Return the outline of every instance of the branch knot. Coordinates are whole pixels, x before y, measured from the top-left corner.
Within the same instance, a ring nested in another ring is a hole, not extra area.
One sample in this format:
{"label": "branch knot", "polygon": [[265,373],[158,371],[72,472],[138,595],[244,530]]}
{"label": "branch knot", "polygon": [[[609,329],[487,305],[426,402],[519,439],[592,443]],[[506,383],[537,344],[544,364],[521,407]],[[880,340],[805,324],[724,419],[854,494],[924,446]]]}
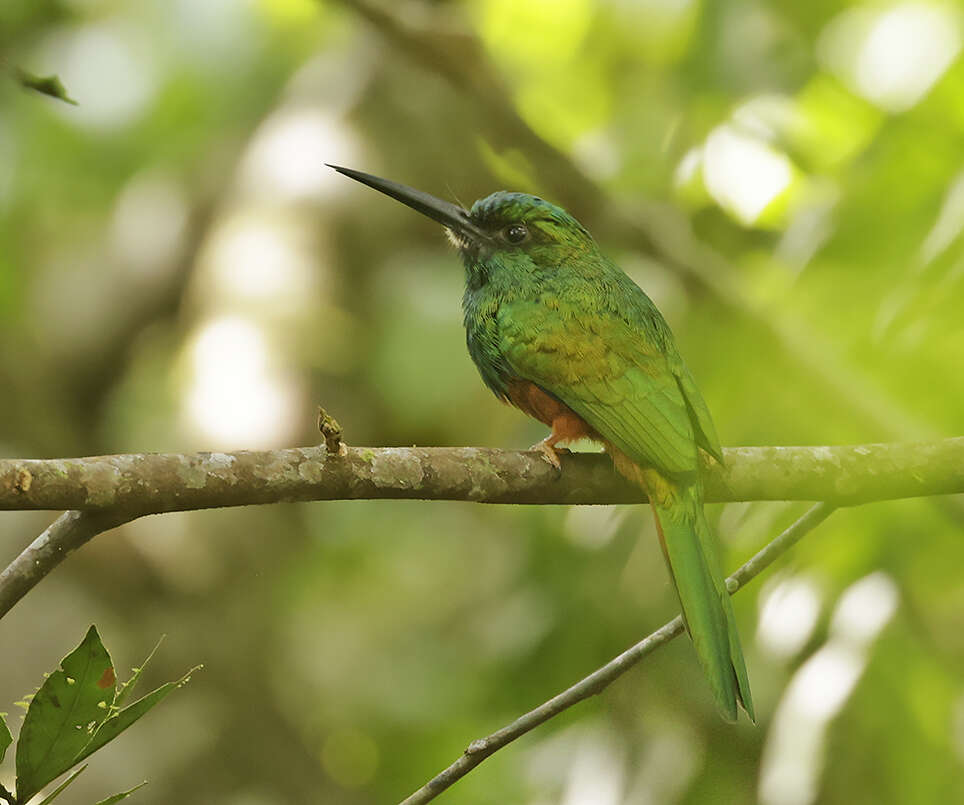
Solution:
{"label": "branch knot", "polygon": [[347,445],[342,441],[343,431],[340,425],[323,407],[319,406],[318,411],[318,428],[324,437],[327,451],[329,455],[338,455],[343,457],[347,455]]}

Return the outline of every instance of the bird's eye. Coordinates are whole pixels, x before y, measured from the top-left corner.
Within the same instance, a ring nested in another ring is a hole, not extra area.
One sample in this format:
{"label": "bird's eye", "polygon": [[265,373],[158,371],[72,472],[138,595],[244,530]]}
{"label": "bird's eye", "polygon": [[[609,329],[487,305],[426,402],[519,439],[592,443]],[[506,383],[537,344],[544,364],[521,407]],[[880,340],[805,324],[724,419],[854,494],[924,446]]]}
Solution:
{"label": "bird's eye", "polygon": [[527,227],[521,224],[514,224],[507,227],[503,232],[504,237],[509,243],[518,244],[525,240],[528,235],[528,231]]}

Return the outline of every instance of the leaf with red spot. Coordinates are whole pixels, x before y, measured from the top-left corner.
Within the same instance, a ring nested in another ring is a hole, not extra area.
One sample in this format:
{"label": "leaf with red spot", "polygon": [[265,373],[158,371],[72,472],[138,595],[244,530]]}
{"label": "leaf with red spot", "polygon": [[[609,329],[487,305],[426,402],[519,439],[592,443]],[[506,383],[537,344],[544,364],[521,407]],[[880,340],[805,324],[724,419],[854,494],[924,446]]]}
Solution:
{"label": "leaf with red spot", "polygon": [[79,754],[90,741],[97,727],[108,717],[114,697],[113,664],[99,637],[96,628],[92,626],[79,646],[62,660],[60,668],[49,676],[31,700],[18,740],[16,758],[18,800],[25,802],[47,784],[75,765]]}
{"label": "leaf with red spot", "polygon": [[[126,683],[118,687],[113,664],[93,625],[80,645],[63,660],[60,669],[51,674],[31,700],[20,735],[17,751],[17,802],[25,802],[46,785],[102,747],[134,723],[177,688],[183,686],[196,668],[177,681],[165,684],[126,707],[120,709],[154,651]],[[0,717],[0,761],[11,739]],[[106,799],[104,803],[118,802],[131,794],[138,787]],[[49,802],[75,779],[76,773],[48,797]]]}
{"label": "leaf with red spot", "polygon": [[109,667],[104,670],[104,672],[99,680],[98,679],[97,686],[102,690],[110,688],[112,691],[116,683],[116,676],[113,667]]}
{"label": "leaf with red spot", "polygon": [[[46,785],[114,739],[172,692],[187,683],[195,668],[176,681],[163,685],[127,707],[121,708],[148,661],[154,655],[153,651],[127,682],[118,687],[114,667],[95,627],[91,626],[80,645],[64,658],[59,669],[51,674],[30,701],[17,746],[17,802],[25,802]],[[0,717],[0,760],[13,739]],[[118,802],[137,790],[139,786],[107,798],[103,803]],[[45,802],[53,800],[77,777],[78,771],[51,794]]]}

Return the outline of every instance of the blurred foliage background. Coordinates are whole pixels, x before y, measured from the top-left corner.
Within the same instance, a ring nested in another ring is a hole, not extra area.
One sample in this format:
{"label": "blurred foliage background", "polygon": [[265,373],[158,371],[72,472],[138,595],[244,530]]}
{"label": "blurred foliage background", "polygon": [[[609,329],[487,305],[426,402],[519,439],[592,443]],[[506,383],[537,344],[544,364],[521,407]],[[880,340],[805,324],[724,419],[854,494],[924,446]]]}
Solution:
{"label": "blurred foliage background", "polygon": [[[528,446],[542,429],[489,396],[466,355],[460,321],[461,268],[434,224],[324,168],[326,161],[368,170],[465,203],[501,187],[541,193],[572,210],[663,309],[714,413],[723,444],[821,444],[928,438],[964,434],[964,15],[958,3],[770,0],[473,0],[442,2],[271,0],[5,0],[0,6],[0,51],[7,66],[60,75],[76,108],[0,82],[0,452],[11,457],[244,448],[316,443],[314,408],[320,402],[342,422],[349,444]],[[96,759],[68,795],[84,803],[149,777],[139,803],[383,803],[398,800],[456,757],[464,746],[552,695],[661,624],[676,608],[645,508],[486,507],[462,503],[344,502],[191,513],[148,518],[96,539],[39,586],[1,624],[0,709],[10,709],[96,621],[121,670],[168,634],[148,681],[164,681],[203,661],[193,682]],[[760,722],[730,727],[719,720],[688,644],[678,640],[599,696],[490,759],[442,800],[463,803],[923,803],[964,801],[964,500],[946,498],[885,503],[837,513],[736,601]],[[732,569],[804,509],[769,503],[712,507]],[[9,560],[53,518],[47,513],[3,513],[0,559]],[[12,784],[12,758],[0,778]]]}

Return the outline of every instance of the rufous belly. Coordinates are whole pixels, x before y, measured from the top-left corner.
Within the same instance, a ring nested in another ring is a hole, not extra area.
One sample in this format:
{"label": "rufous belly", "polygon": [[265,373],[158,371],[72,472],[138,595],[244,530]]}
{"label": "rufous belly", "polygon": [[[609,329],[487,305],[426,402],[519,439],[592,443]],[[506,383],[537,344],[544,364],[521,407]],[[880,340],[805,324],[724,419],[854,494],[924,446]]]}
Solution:
{"label": "rufous belly", "polygon": [[531,381],[517,380],[509,382],[507,396],[512,404],[528,415],[552,428],[552,444],[577,440],[581,438],[586,438],[601,441],[601,437],[582,418],[566,405]]}

